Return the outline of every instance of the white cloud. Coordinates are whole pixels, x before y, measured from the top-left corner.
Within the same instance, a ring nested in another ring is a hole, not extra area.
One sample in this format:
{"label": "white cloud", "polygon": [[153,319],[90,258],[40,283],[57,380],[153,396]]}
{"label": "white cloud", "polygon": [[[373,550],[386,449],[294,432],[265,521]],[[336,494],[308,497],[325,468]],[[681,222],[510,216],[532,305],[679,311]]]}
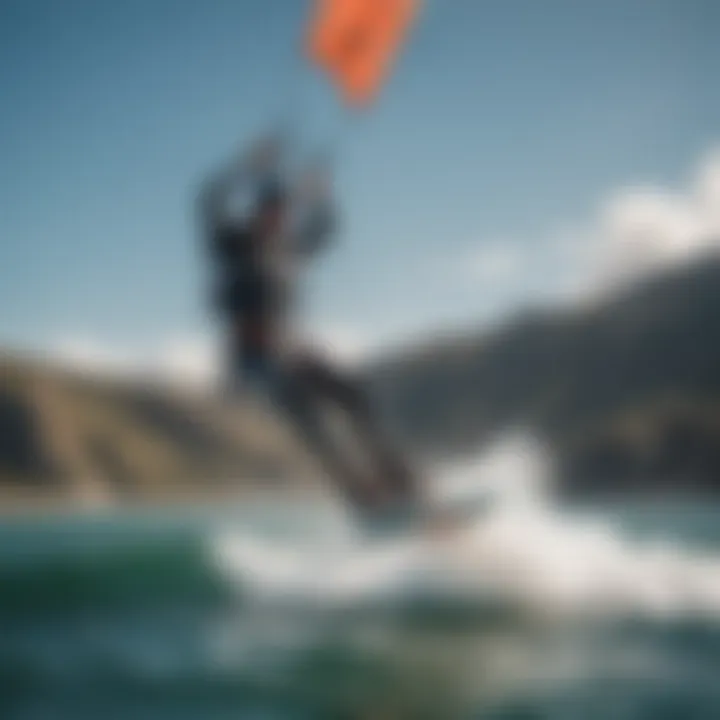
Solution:
{"label": "white cloud", "polygon": [[302,331],[300,342],[309,343],[339,362],[349,365],[355,365],[367,359],[377,346],[377,338],[374,342],[367,332],[355,326],[339,323],[329,323],[314,323]]}
{"label": "white cloud", "polygon": [[50,356],[58,360],[64,365],[83,372],[96,375],[131,377],[150,377],[175,383],[206,384],[216,379],[220,364],[217,350],[208,339],[197,337],[170,337],[154,346],[133,350],[119,347],[114,343],[76,335],[68,335],[51,346],[49,350]]}
{"label": "white cloud", "polygon": [[[193,386],[206,386],[217,381],[223,371],[222,339],[213,340],[203,336],[170,336],[152,346],[131,350],[120,347],[115,343],[85,336],[70,334],[51,345],[49,355],[64,365],[87,374],[116,377],[151,378],[156,381]],[[337,323],[316,323],[307,327],[298,329],[297,340],[299,346],[310,346],[328,356],[331,361],[353,366],[366,359],[378,345],[370,341],[369,336],[358,328]]]}
{"label": "white cloud", "polygon": [[703,160],[686,186],[674,191],[648,185],[627,187],[612,195],[600,208],[589,234],[591,267],[584,268],[587,284],[591,292],[605,292],[649,274],[670,266],[693,260],[704,254],[720,250],[720,150],[709,153]]}
{"label": "white cloud", "polygon": [[196,384],[207,384],[216,380],[221,368],[221,360],[217,347],[206,338],[192,337],[171,339],[158,348],[150,358],[151,370],[156,374],[177,382],[186,382]]}
{"label": "white cloud", "polygon": [[76,336],[70,336],[59,340],[49,348],[50,355],[68,367],[95,374],[113,374],[111,375],[134,373],[137,369],[137,358],[133,358],[130,354],[111,347],[91,338]]}
{"label": "white cloud", "polygon": [[596,211],[582,222],[565,220],[551,229],[523,242],[512,239],[477,242],[446,264],[445,282],[481,284],[498,295],[494,314],[505,314],[511,308],[528,302],[572,304],[592,303],[648,275],[671,266],[694,260],[702,255],[720,251],[720,147],[707,153],[680,187],[672,189],[647,183],[630,184],[611,193],[597,204]]}

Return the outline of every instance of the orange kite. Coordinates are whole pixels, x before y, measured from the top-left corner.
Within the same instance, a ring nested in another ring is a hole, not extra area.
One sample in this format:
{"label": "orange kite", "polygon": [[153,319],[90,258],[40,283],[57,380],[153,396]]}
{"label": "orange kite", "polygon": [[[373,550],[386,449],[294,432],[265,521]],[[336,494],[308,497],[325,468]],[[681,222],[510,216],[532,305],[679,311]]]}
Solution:
{"label": "orange kite", "polygon": [[366,105],[374,98],[396,55],[418,7],[418,0],[316,0],[315,12],[311,23],[308,41],[308,50],[311,58],[328,72],[340,88],[347,102],[355,106]]}

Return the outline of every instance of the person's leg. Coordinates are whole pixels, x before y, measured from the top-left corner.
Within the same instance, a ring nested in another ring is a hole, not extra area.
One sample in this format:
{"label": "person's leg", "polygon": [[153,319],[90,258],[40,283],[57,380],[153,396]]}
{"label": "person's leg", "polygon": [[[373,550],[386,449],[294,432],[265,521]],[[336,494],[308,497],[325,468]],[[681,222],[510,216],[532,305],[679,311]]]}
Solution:
{"label": "person's leg", "polygon": [[371,510],[381,504],[383,498],[379,492],[381,488],[372,482],[372,478],[363,477],[361,473],[348,462],[334,442],[323,423],[322,409],[319,402],[320,398],[299,376],[281,373],[273,378],[272,383],[274,387],[273,399],[285,418],[289,421],[295,433],[301,441],[321,463],[347,500],[357,509],[361,511]]}
{"label": "person's leg", "polygon": [[383,433],[378,420],[375,415],[368,395],[358,380],[341,372],[316,358],[305,357],[299,361],[295,371],[299,377],[304,388],[316,398],[335,404],[348,415],[372,456],[380,476],[377,480],[383,488],[384,494],[394,500],[404,501],[417,500],[420,490],[415,473],[410,469],[406,461],[390,443]]}
{"label": "person's leg", "polygon": [[[272,344],[268,339],[271,334],[271,319],[264,311],[249,316],[241,302],[244,312],[230,315],[227,339],[231,370],[235,388],[242,385],[253,394],[266,400],[288,421],[290,428],[298,438],[323,465],[343,493],[354,506],[366,507],[373,502],[370,490],[345,462],[323,431],[322,418],[318,413],[314,396],[293,373],[289,373],[287,367],[271,349]],[[265,310],[261,303],[260,310]]]}

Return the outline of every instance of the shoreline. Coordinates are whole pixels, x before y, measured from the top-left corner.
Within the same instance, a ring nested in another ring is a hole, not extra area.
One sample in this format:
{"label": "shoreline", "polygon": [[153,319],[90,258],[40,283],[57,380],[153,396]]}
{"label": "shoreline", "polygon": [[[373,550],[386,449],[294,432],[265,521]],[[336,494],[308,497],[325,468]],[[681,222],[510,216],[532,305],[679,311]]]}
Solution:
{"label": "shoreline", "polygon": [[240,483],[235,487],[226,486],[222,488],[182,489],[172,492],[126,498],[112,497],[82,498],[54,493],[0,492],[0,524],[9,521],[34,520],[46,517],[93,517],[151,510],[181,510],[189,508],[211,508],[226,505],[238,506],[266,501],[272,502],[315,499],[318,503],[326,502],[332,496],[331,489],[310,485],[306,482],[300,482],[294,486],[290,484],[279,487],[261,487],[258,483],[250,487]]}

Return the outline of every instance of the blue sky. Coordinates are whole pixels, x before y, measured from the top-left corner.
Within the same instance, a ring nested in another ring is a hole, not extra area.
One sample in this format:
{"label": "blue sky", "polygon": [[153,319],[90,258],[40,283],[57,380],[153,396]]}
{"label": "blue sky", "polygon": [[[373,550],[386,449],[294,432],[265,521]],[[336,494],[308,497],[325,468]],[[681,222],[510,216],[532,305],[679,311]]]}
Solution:
{"label": "blue sky", "polygon": [[[318,323],[386,333],[496,316],[536,289],[553,286],[561,274],[554,255],[542,253],[542,239],[590,216],[599,202],[620,187],[639,182],[668,188],[684,181],[690,167],[717,142],[719,133],[720,5],[713,0],[542,0],[430,0],[377,106],[346,128],[340,147],[338,189],[345,223],[336,248],[311,272],[306,311]],[[295,91],[304,129],[315,141],[334,134],[339,113],[323,84],[296,54],[308,6],[300,0],[0,0],[0,344],[47,347],[66,336],[89,337],[121,347],[141,347],[171,336],[203,336],[213,331],[203,302],[204,264],[191,216],[194,188],[206,169],[275,117]],[[505,242],[534,260],[520,272],[462,275],[462,260]]]}

